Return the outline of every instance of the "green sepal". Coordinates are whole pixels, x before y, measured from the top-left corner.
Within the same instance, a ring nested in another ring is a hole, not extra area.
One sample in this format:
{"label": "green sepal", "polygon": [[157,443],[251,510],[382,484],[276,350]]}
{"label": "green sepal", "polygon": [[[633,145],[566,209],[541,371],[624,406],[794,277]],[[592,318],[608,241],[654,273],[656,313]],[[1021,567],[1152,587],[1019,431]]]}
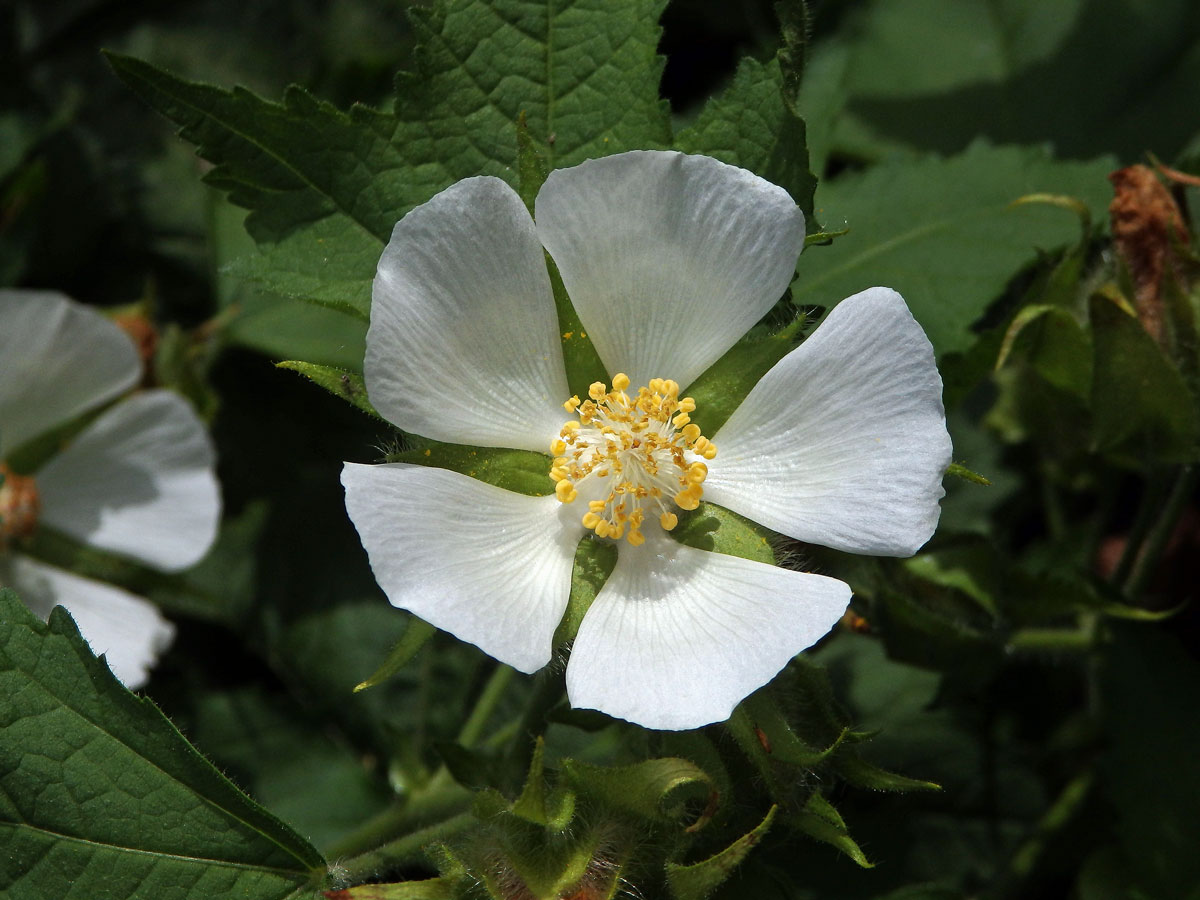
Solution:
{"label": "green sepal", "polygon": [[[569,389],[573,395],[586,399],[590,384],[597,382],[608,384],[610,375],[604,367],[571,302],[554,260],[547,252],[545,258],[551,284],[558,320],[563,358]],[[564,409],[564,422],[571,417]],[[564,402],[569,398],[562,398]]]}
{"label": "green sepal", "polygon": [[566,610],[554,634],[553,646],[560,646],[574,639],[584,616],[617,563],[617,548],[615,543],[588,535],[580,541],[575,553],[570,594]]}
{"label": "green sepal", "polygon": [[946,475],[957,477],[981,486],[991,486],[992,482],[986,477],[969,469],[962,465],[957,463],[951,463],[946,470]]}
{"label": "green sepal", "polygon": [[323,896],[327,900],[454,900],[458,896],[452,883],[441,877],[426,880],[387,884],[368,884],[346,889],[325,892]]}
{"label": "green sepal", "polygon": [[401,462],[442,468],[461,473],[489,484],[531,496],[552,495],[554,483],[549,476],[551,458],[547,455],[525,450],[477,447],[437,442],[419,438],[412,438],[419,445],[410,449],[388,454],[386,462]]}
{"label": "green sepal", "polygon": [[128,692],[91,651],[68,613],[58,606],[44,624],[10,590],[0,589],[0,722],[5,723],[0,752],[0,826],[6,851],[0,855],[0,887],[13,897],[115,896],[170,896],[185,900],[207,900],[215,896],[235,896],[249,900],[274,900],[316,889],[326,877],[322,855],[290,828],[247,797],[189,744],[151,701]]}
{"label": "green sepal", "polygon": [[833,767],[840,777],[849,783],[865,789],[890,792],[937,791],[942,790],[941,786],[935,783],[903,776],[880,768],[864,760],[855,749],[837,755],[833,761]]}
{"label": "green sepal", "polygon": [[1200,442],[1200,423],[1195,402],[1181,373],[1136,319],[1106,297],[1094,297],[1091,304],[1094,357],[1094,377],[1091,396],[1096,449],[1146,465],[1165,462],[1189,462],[1197,459]]}
{"label": "green sepal", "polygon": [[824,231],[816,231],[806,235],[804,246],[805,248],[816,245],[825,246],[831,245],[835,239],[846,235],[850,233],[850,228]]}
{"label": "green sepal", "polygon": [[715,435],[762,377],[796,346],[796,337],[805,323],[805,316],[801,314],[778,333],[764,335],[753,332],[740,340],[707,369],[684,392],[696,401],[696,409],[690,419],[710,438]]}
{"label": "green sepal", "polygon": [[[683,829],[692,833],[704,827],[715,813],[720,798],[713,778],[691,761],[680,758],[657,758],[622,767],[604,767],[567,759],[562,762],[564,776],[580,795],[591,797],[608,807],[621,810],[643,820],[667,824],[686,824]],[[688,801],[700,800],[702,805],[698,814]]]}
{"label": "green sepal", "polygon": [[562,831],[569,825],[574,816],[575,806],[575,795],[568,790],[547,790],[544,766],[545,740],[541,735],[537,737],[527,778],[521,794],[513,804],[511,810],[513,814],[535,824],[545,826],[557,831]]}
{"label": "green sepal", "polygon": [[[825,747],[813,747],[795,732],[768,691],[760,690],[744,700],[735,710],[727,726],[740,747],[762,773],[771,787],[781,787],[770,783],[776,781],[780,763],[810,770],[824,761],[839,748],[851,732],[844,725],[834,740]],[[795,778],[795,772],[789,772],[784,778],[790,788]],[[776,799],[784,799],[781,791]]]}
{"label": "green sepal", "polygon": [[381,665],[365,680],[354,687],[355,694],[378,685],[401,671],[436,632],[436,627],[415,616],[409,616],[405,632],[393,647]]}
{"label": "green sepal", "polygon": [[344,369],[300,361],[290,360],[277,363],[275,367],[296,372],[364,412],[382,421],[386,421],[380,413],[374,409],[368,398],[366,387],[362,375]]}
{"label": "green sepal", "polygon": [[755,846],[760,843],[773,823],[779,807],[773,804],[761,822],[750,831],[740,837],[727,847],[707,859],[691,864],[683,864],[667,861],[666,872],[669,887],[674,900],[703,900],[728,879]]}
{"label": "green sepal", "polygon": [[842,852],[863,868],[873,868],[862,850],[850,835],[845,823],[841,816],[831,803],[819,793],[813,793],[804,808],[791,818],[791,824],[800,831],[815,839],[829,844]]}
{"label": "green sepal", "polygon": [[681,516],[679,523],[671,533],[675,539],[686,545],[699,549],[718,552],[775,566],[776,560],[771,543],[771,533],[740,515],[713,504],[701,503],[697,509]]}

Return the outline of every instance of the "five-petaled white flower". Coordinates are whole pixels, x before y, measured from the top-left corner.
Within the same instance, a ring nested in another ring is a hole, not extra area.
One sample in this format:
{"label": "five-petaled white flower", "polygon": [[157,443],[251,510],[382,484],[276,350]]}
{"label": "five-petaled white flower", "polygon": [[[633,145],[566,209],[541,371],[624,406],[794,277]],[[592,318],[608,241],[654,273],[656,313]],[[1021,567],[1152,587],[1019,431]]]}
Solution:
{"label": "five-petaled white flower", "polygon": [[[187,402],[169,390],[141,391],[103,410],[35,473],[22,476],[0,462],[5,479],[0,488],[0,587],[12,587],[34,612],[45,618],[56,604],[66,607],[97,654],[104,653],[113,673],[132,689],[145,683],[151,666],[173,638],[174,628],[151,603],[122,589],[74,574],[19,552],[22,542],[39,526],[49,527],[91,546],[128,557],[163,571],[179,571],[195,563],[207,552],[214,539],[221,506],[212,446],[204,427]],[[52,292],[2,290],[0,300],[0,461],[31,441],[119,396],[140,381],[142,366],[132,341],[118,326],[91,309]]]}
{"label": "five-petaled white flower", "polygon": [[[345,465],[346,505],[388,599],[521,671],[532,672],[551,660],[553,634],[567,605],[575,547],[588,531],[618,544],[617,564],[578,629],[565,676],[570,702],[657,729],[687,729],[727,718],[734,706],[832,628],[846,608],[852,591],[840,581],[685,546],[671,536],[679,509],[694,509],[702,497],[793,538],[862,554],[911,555],[933,534],[950,450],[933,350],[898,293],[875,287],[842,301],[811,336],[765,375],[711,440],[690,420],[696,406],[685,389],[779,301],[789,283],[805,237],[803,215],[785,191],[743,170],[706,157],[638,150],[551,172],[537,197],[532,219],[515,192],[496,177],[466,178],[399,221],[377,267],[365,366],[369,398],[382,415],[407,432],[457,444],[550,451],[554,496],[523,496],[451,471],[407,464]],[[542,248],[554,259],[579,318],[611,377],[581,399],[568,391],[556,312]]]}

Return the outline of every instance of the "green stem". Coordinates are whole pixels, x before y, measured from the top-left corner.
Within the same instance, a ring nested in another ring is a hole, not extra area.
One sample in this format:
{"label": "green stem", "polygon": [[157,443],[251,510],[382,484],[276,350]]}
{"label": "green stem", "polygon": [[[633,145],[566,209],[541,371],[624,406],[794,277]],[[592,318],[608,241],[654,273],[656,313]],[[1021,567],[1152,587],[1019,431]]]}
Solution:
{"label": "green stem", "polygon": [[1087,652],[1092,646],[1095,639],[1095,626],[1090,620],[1078,628],[1044,628],[1032,627],[1019,629],[1012,634],[1008,641],[1009,648],[1016,652]]}
{"label": "green stem", "polygon": [[1146,536],[1141,551],[1137,554],[1127,581],[1124,586],[1126,598],[1132,603],[1136,602],[1152,577],[1169,542],[1179,518],[1190,500],[1195,487],[1200,468],[1187,465],[1178,474],[1173,487],[1164,507]]}
{"label": "green stem", "polygon": [[[466,815],[473,796],[472,792],[456,783],[448,769],[443,765],[405,802],[398,802],[370,819],[328,849],[330,857],[366,855],[375,848],[391,846],[427,829],[430,820]],[[467,720],[460,730],[457,740],[466,748],[477,743],[499,700],[512,679],[515,670],[500,663],[491,674]]]}
{"label": "green stem", "polygon": [[1127,583],[1144,541],[1163,505],[1168,483],[1161,472],[1151,476],[1147,485],[1134,521],[1128,533],[1125,546],[1111,579],[1114,585],[1121,587]]}
{"label": "green stem", "polygon": [[433,842],[447,839],[473,826],[478,821],[471,812],[463,812],[409,833],[382,845],[371,851],[354,856],[339,865],[340,875],[349,884],[358,884],[402,865],[420,860],[425,846]]}
{"label": "green stem", "polygon": [[494,711],[499,700],[512,680],[515,670],[505,664],[498,664],[482,691],[469,717],[460,730],[457,740],[462,746],[469,748],[479,741],[484,727]]}

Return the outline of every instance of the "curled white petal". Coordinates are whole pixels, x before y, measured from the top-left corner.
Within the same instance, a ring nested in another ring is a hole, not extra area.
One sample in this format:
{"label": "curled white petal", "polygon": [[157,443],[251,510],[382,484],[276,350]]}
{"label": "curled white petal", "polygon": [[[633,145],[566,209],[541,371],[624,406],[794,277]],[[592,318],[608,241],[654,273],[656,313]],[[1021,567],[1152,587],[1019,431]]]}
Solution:
{"label": "curled white petal", "polygon": [[572,301],[609,374],[625,372],[636,387],[655,377],[672,378],[685,388],[773,306],[788,285],[804,240],[804,216],[786,191],[742,169],[705,157],[658,151],[633,151],[590,161],[551,173],[538,195],[535,211],[539,236],[557,264]]}
{"label": "curled white petal", "polygon": [[402,464],[372,466],[346,463],[342,475],[347,509],[367,552],[376,579],[393,605],[407,610],[527,674],[545,665],[551,657],[553,633],[567,605],[575,550],[584,529],[553,496],[530,498],[447,470]]}
{"label": "curled white petal", "polygon": [[138,689],[148,680],[149,671],[173,640],[175,629],[151,603],[120,588],[76,575],[18,554],[0,560],[0,586],[11,587],[34,613],[43,619],[47,619],[54,606],[61,605],[67,609],[95,654],[104,656],[115,676],[131,689]]}
{"label": "curled white petal", "polygon": [[863,554],[906,556],[915,553],[933,534],[940,514],[941,480],[952,456],[941,397],[942,385],[930,343],[898,293],[878,286],[842,301],[808,339],[770,370],[713,438],[719,453],[709,464],[704,497],[796,539]]}
{"label": "curled white petal", "polygon": [[556,312],[544,255],[532,221],[521,200],[506,184],[493,176],[462,180],[412,211],[398,223],[381,258],[374,284],[364,373],[370,399],[381,414],[401,429],[438,440],[479,446],[520,448],[543,452],[564,419],[561,405],[568,396]]}
{"label": "curled white petal", "polygon": [[846,584],[824,576],[800,573],[735,557],[683,546],[668,538],[658,536],[639,548],[620,547],[617,566],[584,618],[573,646],[566,677],[572,706],[595,709],[654,729],[677,730],[693,728],[726,719],[744,697],[773,678],[790,659],[829,631],[847,607],[852,592]]}
{"label": "curled white petal", "polygon": [[214,452],[208,434],[188,402],[169,390],[151,390],[135,395],[105,411],[38,473],[42,522],[93,546],[128,556],[165,571],[177,571],[193,564],[206,554],[215,537],[221,506],[219,488],[214,473]]}
{"label": "curled white petal", "polygon": [[140,377],[141,365],[131,339],[117,326],[97,312],[58,293],[0,289],[0,457],[47,430],[61,424],[132,387]]}

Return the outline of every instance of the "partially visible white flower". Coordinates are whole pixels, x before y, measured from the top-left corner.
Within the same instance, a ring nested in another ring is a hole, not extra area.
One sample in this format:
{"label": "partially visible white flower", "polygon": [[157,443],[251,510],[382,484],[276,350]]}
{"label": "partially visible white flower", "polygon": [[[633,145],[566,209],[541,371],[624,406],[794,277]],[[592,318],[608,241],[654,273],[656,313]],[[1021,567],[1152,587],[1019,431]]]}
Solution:
{"label": "partially visible white flower", "polygon": [[[95,548],[125,556],[162,571],[175,572],[193,565],[208,551],[214,539],[221,507],[211,442],[202,424],[186,401],[169,390],[149,390],[135,394],[103,411],[32,476],[17,476],[5,467],[7,478],[0,490],[0,586],[12,587],[35,613],[45,618],[56,604],[67,607],[96,654],[104,653],[115,674],[132,689],[146,682],[149,668],[172,641],[174,629],[149,602],[126,591],[40,562],[20,552],[21,538],[43,524]],[[122,394],[138,382],[142,367],[128,335],[100,314],[57,293],[3,290],[0,298],[0,462],[23,445]]]}
{"label": "partially visible white flower", "polygon": [[[364,371],[371,402],[391,422],[408,432],[456,444],[551,451],[555,496],[525,497],[447,470],[402,464],[344,467],[346,502],[380,584],[392,602],[524,672],[535,671],[551,659],[552,637],[568,601],[575,548],[588,531],[617,544],[617,564],[577,631],[566,675],[570,702],[655,728],[683,730],[727,718],[735,705],[828,631],[843,613],[852,593],[843,582],[684,546],[671,536],[679,510],[695,509],[703,497],[791,537],[857,553],[910,556],[934,533],[950,448],[932,347],[897,292],[875,287],[842,301],[814,333],[766,374],[710,442],[689,419],[704,419],[685,389],[770,309],[785,292],[804,242],[804,216],[786,192],[748,172],[705,157],[647,151],[620,154],[552,172],[536,199],[536,223],[513,190],[495,177],[470,178],[453,185],[401,219],[378,263]],[[543,249],[552,255],[580,319],[609,374],[609,383],[593,385],[586,399],[568,393],[556,315]]]}

